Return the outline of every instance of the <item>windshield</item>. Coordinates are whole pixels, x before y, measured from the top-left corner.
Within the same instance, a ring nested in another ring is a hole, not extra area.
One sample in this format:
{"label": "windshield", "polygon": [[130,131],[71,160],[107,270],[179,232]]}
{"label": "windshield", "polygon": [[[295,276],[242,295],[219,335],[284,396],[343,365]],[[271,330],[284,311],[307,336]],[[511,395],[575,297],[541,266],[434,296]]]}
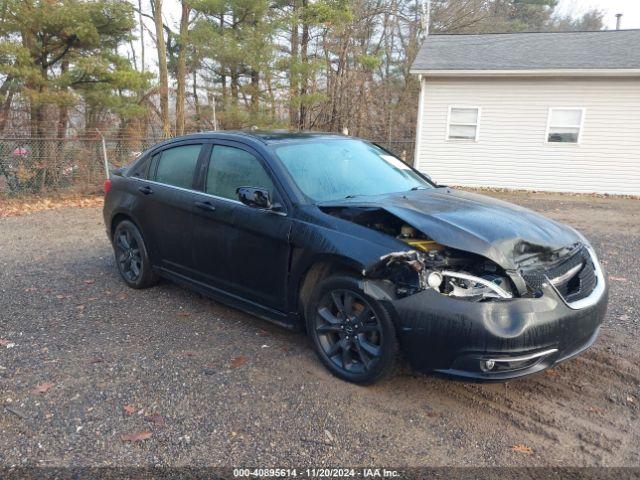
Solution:
{"label": "windshield", "polygon": [[319,139],[300,143],[276,146],[274,150],[302,192],[315,201],[319,202],[335,200],[364,195],[375,195],[407,191],[412,189],[429,188],[433,187],[430,183],[397,158],[372,144],[363,141],[350,139],[333,139],[323,140]]}

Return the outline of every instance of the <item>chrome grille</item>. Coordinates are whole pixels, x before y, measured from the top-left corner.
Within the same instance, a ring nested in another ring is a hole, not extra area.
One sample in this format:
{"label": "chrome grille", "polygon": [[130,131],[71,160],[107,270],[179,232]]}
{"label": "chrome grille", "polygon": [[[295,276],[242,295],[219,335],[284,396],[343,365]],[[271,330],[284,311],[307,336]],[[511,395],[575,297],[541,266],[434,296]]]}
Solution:
{"label": "chrome grille", "polygon": [[551,283],[568,304],[588,297],[594,290],[597,284],[597,279],[594,265],[590,255],[586,248],[583,247],[561,263],[545,270],[535,270],[524,273],[523,277],[530,288],[537,290],[546,282]]}

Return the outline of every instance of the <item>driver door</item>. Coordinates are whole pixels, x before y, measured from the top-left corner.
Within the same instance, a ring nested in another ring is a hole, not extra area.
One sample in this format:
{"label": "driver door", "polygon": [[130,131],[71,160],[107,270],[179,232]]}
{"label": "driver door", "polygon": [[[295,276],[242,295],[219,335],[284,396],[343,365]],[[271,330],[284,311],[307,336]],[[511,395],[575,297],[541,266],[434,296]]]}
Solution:
{"label": "driver door", "polygon": [[280,311],[285,311],[286,284],[288,269],[289,246],[288,236],[291,222],[285,213],[277,213],[247,206],[238,201],[236,189],[243,186],[262,187],[268,190],[273,200],[279,202],[281,198],[268,168],[258,153],[240,143],[228,141],[220,142],[213,145],[204,173],[203,191],[198,200],[214,208],[200,207],[196,215],[193,229],[195,264],[203,281],[209,285],[263,306]]}

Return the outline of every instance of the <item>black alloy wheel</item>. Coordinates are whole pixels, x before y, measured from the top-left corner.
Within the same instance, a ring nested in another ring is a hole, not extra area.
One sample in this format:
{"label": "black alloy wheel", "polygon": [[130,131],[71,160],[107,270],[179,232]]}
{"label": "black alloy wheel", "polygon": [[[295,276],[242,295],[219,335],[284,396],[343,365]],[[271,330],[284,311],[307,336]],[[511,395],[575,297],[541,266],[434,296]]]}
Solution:
{"label": "black alloy wheel", "polygon": [[152,271],[151,265],[145,244],[141,234],[137,227],[130,221],[126,220],[119,223],[114,231],[113,243],[115,258],[119,273],[128,286],[139,289],[149,287],[157,282],[157,278]]}
{"label": "black alloy wheel", "polygon": [[118,264],[118,268],[125,279],[130,282],[134,282],[140,277],[142,266],[142,262],[140,254],[140,249],[135,238],[134,238],[129,229],[121,229],[116,238],[116,253]]}
{"label": "black alloy wheel", "polygon": [[383,304],[365,294],[360,288],[357,280],[350,277],[332,277],[320,283],[310,303],[307,315],[307,327],[319,357],[328,368],[340,378],[357,383],[371,383],[386,375],[394,367],[398,348],[393,325],[389,313]]}

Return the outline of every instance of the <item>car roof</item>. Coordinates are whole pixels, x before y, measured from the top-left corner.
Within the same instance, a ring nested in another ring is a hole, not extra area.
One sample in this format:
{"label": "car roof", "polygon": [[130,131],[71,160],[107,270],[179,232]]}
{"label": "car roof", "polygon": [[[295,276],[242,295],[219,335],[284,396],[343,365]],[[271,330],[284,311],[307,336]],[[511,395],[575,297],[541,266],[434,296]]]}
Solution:
{"label": "car roof", "polygon": [[308,132],[306,131],[298,132],[283,130],[220,130],[216,131],[205,131],[172,138],[162,143],[171,143],[176,141],[193,139],[198,138],[211,138],[232,139],[233,137],[250,138],[258,141],[264,144],[270,144],[291,141],[295,141],[315,139],[342,139],[351,138],[340,134],[323,132]]}

